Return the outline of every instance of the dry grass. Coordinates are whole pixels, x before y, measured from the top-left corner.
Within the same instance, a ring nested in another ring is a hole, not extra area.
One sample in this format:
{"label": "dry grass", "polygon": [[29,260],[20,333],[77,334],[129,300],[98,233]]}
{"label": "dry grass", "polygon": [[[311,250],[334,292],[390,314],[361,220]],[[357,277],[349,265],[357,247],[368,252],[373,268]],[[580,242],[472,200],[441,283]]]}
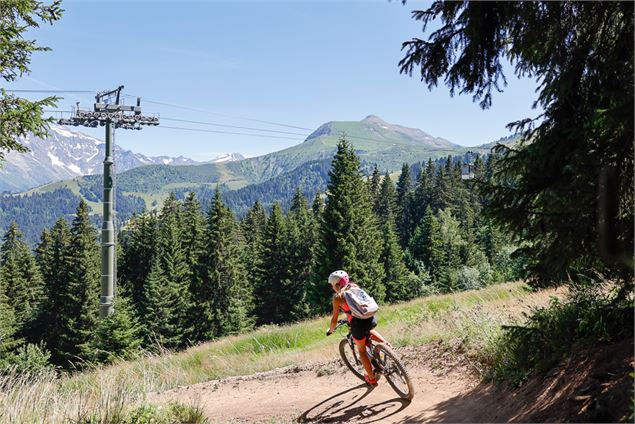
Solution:
{"label": "dry grass", "polygon": [[[267,326],[246,334],[229,337],[194,347],[179,353],[164,352],[158,355],[146,355],[136,361],[124,362],[74,375],[57,378],[52,375],[44,375],[34,378],[23,376],[0,378],[0,422],[104,422],[125,422],[131,408],[146,404],[149,393],[232,375],[244,375],[299,363],[317,362],[336,357],[337,337],[323,337],[329,321],[326,316],[316,319],[286,326]],[[500,325],[516,322],[533,306],[545,304],[555,291],[529,293],[521,282],[487,287],[481,290],[417,299],[407,303],[381,307],[379,330],[397,346],[417,345],[439,340],[448,343],[459,341],[473,357],[486,362],[489,343],[500,330]]]}

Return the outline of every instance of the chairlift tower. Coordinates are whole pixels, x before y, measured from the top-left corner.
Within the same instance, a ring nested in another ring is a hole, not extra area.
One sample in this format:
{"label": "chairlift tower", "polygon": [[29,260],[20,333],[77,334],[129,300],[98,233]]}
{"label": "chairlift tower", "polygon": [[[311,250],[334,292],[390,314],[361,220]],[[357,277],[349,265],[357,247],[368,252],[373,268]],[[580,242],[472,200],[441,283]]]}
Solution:
{"label": "chairlift tower", "polygon": [[123,85],[114,90],[96,93],[93,110],[82,110],[77,104],[72,116],[68,119],[59,119],[58,124],[66,125],[92,127],[105,126],[105,158],[103,162],[103,208],[101,242],[101,294],[99,304],[99,312],[100,318],[105,318],[114,312],[115,283],[116,271],[116,243],[114,225],[114,201],[115,197],[114,184],[114,128],[141,130],[143,125],[159,126],[159,116],[147,116],[142,114],[140,103],[141,99],[137,97],[136,106],[127,106],[121,103],[121,92],[124,87]]}

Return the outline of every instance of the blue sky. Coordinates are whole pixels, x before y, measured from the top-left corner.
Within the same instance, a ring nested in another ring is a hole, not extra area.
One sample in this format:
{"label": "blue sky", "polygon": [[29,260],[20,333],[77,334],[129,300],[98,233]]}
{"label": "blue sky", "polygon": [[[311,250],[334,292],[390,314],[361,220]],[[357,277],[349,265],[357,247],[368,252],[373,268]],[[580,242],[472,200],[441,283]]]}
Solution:
{"label": "blue sky", "polygon": [[[397,63],[402,57],[401,42],[413,37],[422,37],[421,25],[410,17],[411,9],[426,8],[427,2],[410,1],[405,6],[399,1],[197,1],[64,1],[65,17],[53,26],[45,26],[29,34],[53,50],[33,55],[31,75],[7,87],[17,89],[56,89],[105,90],[124,84],[126,94],[138,95],[147,100],[187,106],[200,112],[141,102],[145,113],[155,112],[164,117],[293,132],[305,135],[309,132],[254,121],[269,121],[313,129],[330,120],[360,120],[370,114],[376,114],[389,122],[417,128],[462,145],[483,144],[509,134],[505,127],[508,122],[537,114],[530,106],[535,98],[535,81],[511,79],[505,93],[496,95],[492,109],[483,111],[467,96],[450,97],[447,87],[442,86],[430,91],[418,78],[400,74]],[[253,157],[302,142],[304,135],[284,135],[293,139],[279,139],[173,130],[165,128],[147,128],[142,131],[117,131],[116,142],[123,147],[149,155],[183,155],[199,160],[209,159],[219,153],[236,151]],[[60,109],[68,109],[79,99],[85,108],[93,104],[91,94],[67,96],[59,102]],[[164,121],[163,125],[256,133],[251,131]],[[103,138],[103,129],[86,131]]]}

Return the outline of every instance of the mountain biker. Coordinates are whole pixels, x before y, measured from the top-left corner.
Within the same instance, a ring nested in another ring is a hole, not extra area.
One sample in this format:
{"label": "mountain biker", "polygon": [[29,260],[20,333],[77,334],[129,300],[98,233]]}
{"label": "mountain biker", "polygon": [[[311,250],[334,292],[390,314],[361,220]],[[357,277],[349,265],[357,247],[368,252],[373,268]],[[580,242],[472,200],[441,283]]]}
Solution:
{"label": "mountain biker", "polygon": [[342,293],[352,287],[357,287],[356,283],[350,282],[348,274],[344,271],[339,270],[331,273],[328,278],[328,281],[335,293],[332,300],[333,309],[333,313],[329,328],[326,333],[328,337],[335,329],[340,311],[344,312],[350,325],[351,333],[359,352],[360,358],[366,372],[364,378],[367,384],[373,386],[377,385],[377,377],[374,372],[366,351],[366,338],[369,334],[372,339],[384,343],[388,342],[373,328],[378,324],[375,316],[365,319],[361,319],[353,316],[350,309]]}

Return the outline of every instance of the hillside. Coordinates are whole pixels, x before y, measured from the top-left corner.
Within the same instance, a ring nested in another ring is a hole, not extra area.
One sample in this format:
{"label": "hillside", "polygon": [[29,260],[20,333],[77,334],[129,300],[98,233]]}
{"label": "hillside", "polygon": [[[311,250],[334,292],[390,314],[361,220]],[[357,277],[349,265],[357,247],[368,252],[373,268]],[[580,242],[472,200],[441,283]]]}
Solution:
{"label": "hillside", "polygon": [[[257,157],[228,162],[170,167],[163,165],[150,165],[119,173],[117,177],[118,187],[125,192],[149,195],[166,194],[177,188],[195,189],[201,187],[222,184],[228,189],[237,189],[253,183],[260,183],[292,170],[305,163],[318,160],[330,159],[336,147],[337,141],[344,135],[350,140],[363,163],[372,164],[380,164],[382,170],[391,172],[400,169],[403,163],[411,163],[443,156],[461,154],[470,149],[454,144],[441,138],[436,138],[418,129],[408,128],[388,123],[375,116],[371,115],[360,121],[336,121],[325,123],[310,135],[304,142],[286,149]],[[46,185],[33,190],[37,192],[50,191],[52,185]],[[478,147],[471,150],[480,152],[487,150]],[[78,184],[84,185],[81,177]],[[54,187],[59,189],[59,184],[55,183]]]}
{"label": "hillside", "polygon": [[535,375],[519,389],[498,386],[483,379],[484,370],[501,325],[522,322],[524,313],[547,303],[550,297],[563,295],[555,291],[528,292],[518,283],[493,286],[477,291],[416,299],[404,304],[381,307],[379,328],[397,349],[415,383],[416,394],[412,402],[401,401],[383,380],[375,390],[366,389],[341,363],[336,346],[342,334],[324,338],[325,317],[286,326],[268,326],[246,334],[227,337],[177,353],[166,352],[56,380],[43,379],[26,384],[18,380],[0,380],[9,396],[0,397],[0,421],[8,414],[18,423],[46,415],[51,423],[61,422],[71,415],[99,420],[112,415],[119,416],[142,410],[150,411],[168,403],[192,407],[210,420],[249,422],[376,422],[432,421],[441,422],[561,421],[565,422],[618,421],[628,412],[628,391],[632,384],[624,372],[632,368],[632,339],[594,349],[591,353],[580,350],[548,373]]}
{"label": "hillside", "polygon": [[[262,390],[273,390],[299,371],[306,370],[305,381],[314,387],[325,379],[315,381],[322,364],[330,364],[321,375],[325,378],[338,363],[337,344],[342,334],[325,337],[326,316],[298,323],[282,326],[266,326],[242,335],[231,336],[190,348],[182,352],[145,356],[135,361],[121,363],[50,382],[45,379],[35,384],[0,379],[0,383],[12,396],[0,397],[0,423],[6,412],[18,422],[27,422],[36,417],[47,416],[52,423],[62,422],[70,414],[87,417],[108,416],[121,408],[119,400],[123,400],[127,411],[143,403],[149,395],[154,402],[170,401],[162,393],[182,386],[179,397],[190,392],[184,387],[211,381],[202,397],[214,397],[217,380],[234,376],[245,376],[287,366],[290,373],[278,373],[276,381],[262,386]],[[432,342],[447,342],[464,339],[465,346],[472,349],[482,343],[478,335],[517,318],[531,306],[545,304],[551,292],[531,294],[516,283],[488,287],[483,290],[417,299],[400,305],[382,306],[379,325],[386,337],[404,353],[411,347],[422,346]],[[341,390],[359,385],[352,375],[345,375],[339,366]],[[286,404],[291,408],[299,402],[321,402],[314,394],[298,395]],[[248,400],[251,393],[240,390],[244,400]],[[388,393],[386,400],[394,399],[394,393]],[[419,399],[425,389],[419,386]],[[232,384],[239,384],[239,377]],[[339,390],[331,390],[333,396]]]}

